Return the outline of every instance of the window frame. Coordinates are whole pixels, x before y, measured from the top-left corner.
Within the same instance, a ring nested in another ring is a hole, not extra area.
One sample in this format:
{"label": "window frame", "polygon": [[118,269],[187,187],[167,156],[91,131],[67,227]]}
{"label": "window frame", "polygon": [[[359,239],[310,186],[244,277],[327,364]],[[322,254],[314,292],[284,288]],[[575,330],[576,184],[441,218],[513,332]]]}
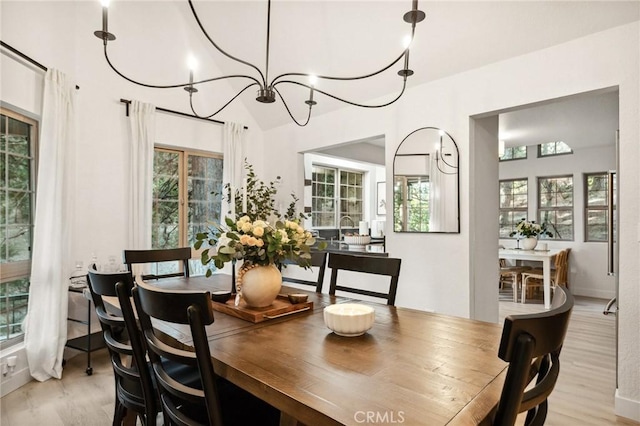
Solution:
{"label": "window frame", "polygon": [[[522,160],[526,160],[528,157],[528,153],[529,151],[527,146],[524,146],[524,156],[522,157],[513,157],[513,153],[511,158],[504,158],[503,159],[504,155],[499,157],[499,162],[505,162]],[[505,155],[507,151],[508,150],[512,151],[516,148],[520,148],[522,146],[515,146],[513,147],[505,147]]]}
{"label": "window frame", "polygon": [[[154,152],[165,152],[178,154],[178,202],[179,206],[178,213],[178,247],[185,247],[191,245],[188,240],[188,211],[189,207],[188,190],[188,166],[189,156],[195,156],[219,159],[223,159],[222,155],[218,153],[194,149],[167,146],[155,144],[154,148]],[[153,175],[155,179],[155,169]],[[154,201],[152,198],[152,206]]]}
{"label": "window frame", "polygon": [[[567,155],[571,155],[574,153],[572,148],[567,144],[563,141],[553,141],[549,142],[542,143],[537,145],[537,158],[545,158],[559,156]],[[550,154],[542,154],[542,146],[550,144],[554,144],[554,153]],[[557,147],[558,143],[562,143],[569,148],[569,152],[565,152],[557,153]]]}
{"label": "window frame", "polygon": [[[504,179],[499,180],[499,215],[505,212],[523,212],[525,220],[528,220],[529,198],[529,180],[527,176],[522,178]],[[525,207],[521,207],[515,208],[514,207],[506,208],[501,207],[500,197],[502,193],[501,188],[502,183],[511,182],[517,182],[519,181],[525,182],[527,186],[527,190],[526,195],[527,202]],[[511,236],[500,236],[500,225],[499,223],[499,235],[498,233],[500,239],[517,239],[517,235]],[[510,233],[515,231],[516,222],[511,230]]]}
{"label": "window frame", "polygon": [[[608,185],[609,173],[606,171],[602,172],[589,172],[583,174],[584,200],[584,242],[603,243],[608,243],[609,234],[609,220],[612,219],[608,217],[609,207],[609,183]],[[589,206],[589,194],[588,179],[593,176],[599,176],[606,179],[606,186],[605,186],[607,193],[605,199],[605,204],[603,205]],[[590,211],[605,211],[605,240],[600,240],[590,239],[588,230],[589,228],[588,219]],[[614,201],[614,212],[616,207]],[[614,219],[615,221],[615,214]]]}
{"label": "window frame", "polygon": [[[0,285],[5,285],[15,281],[23,279],[30,280],[33,248],[33,232],[35,219],[36,201],[36,189],[38,172],[39,156],[39,128],[40,124],[37,118],[23,114],[3,104],[0,108],[0,114],[12,119],[22,122],[30,126],[30,133],[29,137],[30,145],[30,150],[28,158],[30,159],[30,178],[31,184],[28,190],[30,193],[30,208],[31,212],[30,216],[31,236],[29,259],[11,262],[5,262],[1,263],[0,274]],[[7,348],[20,343],[24,340],[24,331],[20,334],[6,339],[0,339],[0,350]],[[5,172],[8,173],[8,166]],[[27,304],[28,302],[28,293],[27,295]],[[6,226],[6,222],[2,225]]]}
{"label": "window frame", "polygon": [[[555,228],[557,227],[555,222],[553,222],[550,231],[554,234],[553,238],[557,241],[575,241],[575,215],[574,211],[575,205],[575,180],[573,174],[562,174],[564,175],[542,176],[537,176],[537,202],[536,217],[538,223],[542,224],[542,211],[569,211],[571,214],[571,234],[570,238],[559,238]],[[571,178],[572,192],[572,202],[570,207],[559,207],[556,205],[552,207],[541,207],[541,183],[543,180],[556,179],[561,179],[564,178]]]}
{"label": "window frame", "polygon": [[365,220],[366,216],[366,199],[365,195],[367,188],[367,180],[368,172],[363,170],[313,162],[312,165],[312,170],[316,167],[333,170],[335,172],[335,176],[333,184],[334,188],[333,199],[334,203],[333,216],[333,225],[328,225],[320,226],[313,223],[314,217],[314,213],[328,213],[328,211],[313,210],[314,200],[317,197],[314,193],[313,187],[317,182],[311,179],[312,189],[311,193],[312,205],[312,209],[310,215],[311,224],[314,229],[338,229],[340,226],[339,221],[342,216],[342,208],[341,193],[340,191],[342,184],[341,172],[355,173],[361,175],[361,196],[359,200],[361,204],[360,218],[351,218],[354,222],[353,228],[357,228],[357,223],[361,220]]}

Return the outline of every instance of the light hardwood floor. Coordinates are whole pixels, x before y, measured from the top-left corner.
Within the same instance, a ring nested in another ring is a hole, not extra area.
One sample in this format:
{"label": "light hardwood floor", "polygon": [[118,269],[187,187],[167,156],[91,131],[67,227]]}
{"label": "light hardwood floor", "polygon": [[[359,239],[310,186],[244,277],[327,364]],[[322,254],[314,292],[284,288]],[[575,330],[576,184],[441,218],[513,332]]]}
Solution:
{"label": "light hardwood floor", "polygon": [[[546,424],[550,426],[567,426],[638,425],[640,424],[616,417],[613,412],[615,380],[614,318],[602,315],[602,309],[606,301],[597,299],[577,298],[561,358],[561,371],[558,383],[549,400],[550,411]],[[0,426],[27,426],[36,425],[59,426],[106,426],[111,424],[114,393],[112,372],[105,349],[92,354],[94,372],[92,376],[85,375],[86,359],[83,353],[68,361],[62,380],[50,380],[44,383],[32,382],[6,396],[0,400]],[[508,314],[531,313],[542,309],[541,301],[531,300],[525,305],[513,303],[508,288],[500,297],[500,321]]]}

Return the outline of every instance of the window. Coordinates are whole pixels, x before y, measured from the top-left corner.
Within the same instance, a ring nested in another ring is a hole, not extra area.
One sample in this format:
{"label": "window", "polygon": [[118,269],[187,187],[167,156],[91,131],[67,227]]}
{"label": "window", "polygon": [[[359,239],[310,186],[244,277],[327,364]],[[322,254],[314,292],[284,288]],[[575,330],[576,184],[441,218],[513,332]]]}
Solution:
{"label": "window", "polygon": [[544,143],[538,145],[538,157],[554,156],[558,155],[571,154],[573,153],[572,149],[565,143],[562,141],[555,141],[553,142]]}
{"label": "window", "polygon": [[560,176],[558,177],[542,177],[538,178],[538,222],[549,224],[550,231],[554,233],[554,238],[562,240],[573,240],[573,176]]}
{"label": "window", "polygon": [[429,206],[430,192],[429,176],[396,176],[394,186],[394,231],[399,232],[429,232],[430,211]]}
{"label": "window", "polygon": [[517,146],[515,147],[505,147],[503,155],[498,159],[501,161],[515,160],[522,159],[527,159],[527,146]]}
{"label": "window", "polygon": [[0,114],[0,279],[0,347],[20,341],[23,335],[22,322],[27,312],[32,246],[37,144],[37,122],[7,109],[1,108]]}
{"label": "window", "polygon": [[348,216],[353,220],[353,225],[345,220],[343,225],[357,227],[358,222],[363,220],[363,191],[364,173],[360,172],[322,166],[314,165],[312,170],[312,210],[311,215],[313,227],[339,228],[339,219]]}
{"label": "window", "polygon": [[499,197],[500,201],[499,210],[499,238],[510,238],[510,234],[514,231],[517,224],[520,220],[527,219],[528,203],[528,180],[526,179],[501,180],[499,183]]}
{"label": "window", "polygon": [[[608,182],[609,174],[603,173],[584,174],[585,183],[584,185],[586,193],[585,200],[585,241],[590,242],[606,242],[608,239],[608,221],[609,193]],[[616,183],[614,178],[614,187]]]}
{"label": "window", "polygon": [[[196,234],[207,230],[211,222],[220,223],[223,161],[221,157],[205,153],[156,148],[154,152],[152,231],[152,248],[171,248],[193,246]],[[191,263],[191,272],[195,274],[202,273],[204,268],[197,260]],[[166,265],[168,269],[176,265]]]}

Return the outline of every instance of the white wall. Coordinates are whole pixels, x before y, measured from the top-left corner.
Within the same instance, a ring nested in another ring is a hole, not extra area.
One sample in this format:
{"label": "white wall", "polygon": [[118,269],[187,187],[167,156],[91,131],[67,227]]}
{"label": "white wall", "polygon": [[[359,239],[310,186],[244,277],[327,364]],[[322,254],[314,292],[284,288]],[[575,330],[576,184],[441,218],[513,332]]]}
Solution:
{"label": "white wall", "polygon": [[[537,178],[543,176],[572,175],[574,187],[574,236],[573,241],[563,241],[545,240],[551,248],[571,248],[569,276],[570,289],[577,295],[609,299],[615,297],[615,282],[613,277],[607,276],[607,244],[600,242],[584,242],[584,173],[603,172],[615,169],[615,147],[611,145],[605,146],[576,149],[572,155],[544,158],[537,158],[537,146],[528,146],[528,159],[500,162],[500,179],[528,178],[528,199],[529,203],[528,218],[536,221],[537,191]],[[499,243],[507,247],[515,247],[515,239],[501,239]],[[616,137],[611,135],[612,140]]]}
{"label": "white wall", "polygon": [[[431,126],[447,129],[460,147],[461,233],[450,235],[392,234],[387,222],[387,249],[391,256],[403,258],[397,305],[406,306],[463,316],[483,311],[470,296],[471,291],[495,293],[495,281],[492,276],[477,276],[470,266],[475,251],[483,249],[496,252],[493,263],[498,263],[495,245],[484,247],[471,247],[470,226],[496,229],[497,205],[492,197],[487,203],[475,198],[472,210],[469,197],[489,184],[497,195],[497,182],[479,178],[470,168],[471,155],[469,118],[517,106],[599,89],[618,86],[620,91],[620,191],[621,195],[620,244],[620,348],[618,413],[640,420],[637,409],[640,401],[640,337],[638,332],[640,292],[637,282],[639,258],[638,243],[638,200],[640,191],[637,167],[638,162],[639,38],[637,22],[412,88],[396,105],[383,110],[365,111],[348,108],[313,119],[304,131],[289,125],[265,132],[265,142],[276,149],[265,153],[266,164],[283,161],[270,153],[309,151],[327,145],[329,141],[358,139],[384,133],[386,142],[386,163],[391,164],[393,152],[405,135],[418,127]],[[387,168],[387,182],[391,181],[391,169]],[[469,218],[478,212],[488,212],[483,215]],[[392,198],[388,187],[387,200]]]}

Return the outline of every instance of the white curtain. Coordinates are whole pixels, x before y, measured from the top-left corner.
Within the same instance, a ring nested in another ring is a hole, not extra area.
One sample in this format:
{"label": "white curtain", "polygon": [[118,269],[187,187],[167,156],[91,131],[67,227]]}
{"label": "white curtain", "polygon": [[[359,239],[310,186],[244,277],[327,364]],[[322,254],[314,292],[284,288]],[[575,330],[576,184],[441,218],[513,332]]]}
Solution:
{"label": "white curtain", "polygon": [[[243,124],[227,122],[223,126],[223,186],[229,184],[236,189],[240,189],[243,184],[245,131]],[[221,222],[224,222],[224,218],[230,210],[230,207],[226,201],[226,197],[223,196],[221,207]]]}
{"label": "white curtain", "polygon": [[25,323],[25,344],[30,373],[37,381],[44,381],[52,377],[61,379],[63,352],[67,337],[68,286],[71,269],[69,261],[75,210],[73,200],[75,177],[75,89],[64,73],[50,68],[45,75],[42,118],[39,147],[32,262],[28,311]]}
{"label": "white curtain", "polygon": [[[130,105],[129,118],[130,153],[129,176],[130,187],[129,200],[129,234],[128,249],[151,249],[153,167],[154,144],[155,138],[155,106],[150,104],[133,100]],[[134,265],[133,272],[136,275],[147,272],[145,265]]]}

